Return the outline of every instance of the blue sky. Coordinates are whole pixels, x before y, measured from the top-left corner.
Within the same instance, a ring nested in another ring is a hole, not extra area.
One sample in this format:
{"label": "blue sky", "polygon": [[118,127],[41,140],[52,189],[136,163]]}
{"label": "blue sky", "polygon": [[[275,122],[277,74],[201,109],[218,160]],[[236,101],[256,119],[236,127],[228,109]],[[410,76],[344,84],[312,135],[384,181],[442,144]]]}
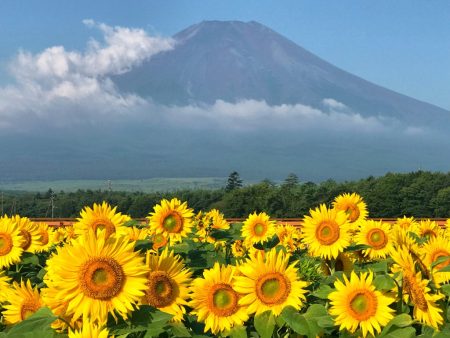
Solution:
{"label": "blue sky", "polygon": [[423,1],[406,0],[350,1],[286,1],[236,0],[218,1],[214,0],[154,1],[121,1],[111,0],[89,1],[1,0],[0,5],[0,84],[5,85],[11,80],[6,75],[5,67],[21,49],[35,53],[52,46],[61,45],[68,50],[83,50],[91,37],[96,38],[99,33],[82,24],[82,20],[88,18],[114,26],[143,28],[151,35],[169,36],[192,24],[205,20],[254,20],[266,25],[331,63],[371,81],[410,96],[450,109],[450,96],[448,92],[450,84],[450,2],[445,0]]}

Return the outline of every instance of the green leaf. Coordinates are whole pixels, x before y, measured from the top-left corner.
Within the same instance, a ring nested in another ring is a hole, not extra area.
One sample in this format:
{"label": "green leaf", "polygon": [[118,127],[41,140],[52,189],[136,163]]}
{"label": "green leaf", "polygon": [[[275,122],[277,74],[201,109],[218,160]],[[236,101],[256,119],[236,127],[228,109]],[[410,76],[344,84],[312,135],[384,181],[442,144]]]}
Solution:
{"label": "green leaf", "polygon": [[379,337],[388,337],[388,335],[392,332],[397,331],[397,328],[404,328],[413,324],[413,320],[412,320],[410,315],[404,313],[399,315],[398,315],[391,320],[384,328],[380,334]]}
{"label": "green leaf", "polygon": [[381,275],[377,275],[374,280],[373,282],[376,288],[379,290],[385,291],[392,290],[396,285],[393,279],[388,275],[383,274]]}
{"label": "green leaf", "polygon": [[45,307],[40,309],[35,313],[29,317],[25,320],[15,325],[6,333],[6,337],[15,337],[19,338],[26,337],[30,337],[50,338],[57,337],[57,333],[49,326],[58,318],[51,311],[49,308]]}
{"label": "green leaf", "polygon": [[235,326],[230,332],[230,337],[233,338],[246,338],[248,337],[247,333],[246,328],[245,326]]}
{"label": "green leaf", "polygon": [[386,334],[381,337],[390,338],[412,338],[416,337],[416,330],[412,327],[407,327],[405,328],[400,328],[392,331],[387,334]]}
{"label": "green leaf", "polygon": [[174,337],[191,337],[192,335],[183,323],[170,323],[170,329]]}
{"label": "green leaf", "polygon": [[257,316],[255,316],[254,321],[254,325],[256,330],[261,337],[262,338],[271,338],[274,330],[275,328],[275,321],[274,316],[273,316],[271,311],[267,311]]}
{"label": "green leaf", "polygon": [[379,262],[368,264],[366,264],[364,270],[370,270],[374,272],[383,272],[387,273],[388,265],[387,261],[385,260]]}
{"label": "green leaf", "polygon": [[311,294],[316,297],[320,299],[328,299],[328,296],[334,289],[329,286],[330,285],[322,284],[313,292]]}
{"label": "green leaf", "polygon": [[38,265],[39,263],[39,259],[37,255],[28,253],[24,253],[22,257],[21,264],[27,264]]}
{"label": "green leaf", "polygon": [[284,308],[281,314],[281,316],[286,322],[289,327],[297,333],[301,335],[307,335],[309,332],[309,327],[307,322],[303,315],[300,315],[294,307],[290,306],[285,308]]}
{"label": "green leaf", "polygon": [[443,284],[445,285],[441,285],[440,291],[448,297],[450,297],[450,284]]}
{"label": "green leaf", "polygon": [[369,249],[371,248],[371,246],[364,244],[360,244],[356,245],[352,245],[346,248],[345,252],[352,251],[357,251]]}

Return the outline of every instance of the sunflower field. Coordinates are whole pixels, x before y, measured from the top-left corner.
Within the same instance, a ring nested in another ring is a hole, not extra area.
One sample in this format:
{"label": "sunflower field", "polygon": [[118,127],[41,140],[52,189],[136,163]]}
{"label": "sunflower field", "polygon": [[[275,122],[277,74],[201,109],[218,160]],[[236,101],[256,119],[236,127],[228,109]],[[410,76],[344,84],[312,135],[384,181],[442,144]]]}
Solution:
{"label": "sunflower field", "polygon": [[416,220],[412,217],[399,218],[394,224],[368,219],[367,207],[362,198],[354,193],[337,196],[331,205],[314,206],[304,218],[300,227],[278,223],[263,212],[250,214],[243,223],[229,224],[222,213],[216,209],[195,214],[186,204],[177,199],[163,200],[150,211],[146,223],[136,222],[106,203],[84,207],[73,226],[54,228],[18,215],[0,217],[0,337],[102,337],[264,337],[450,337],[450,232],[431,220]]}

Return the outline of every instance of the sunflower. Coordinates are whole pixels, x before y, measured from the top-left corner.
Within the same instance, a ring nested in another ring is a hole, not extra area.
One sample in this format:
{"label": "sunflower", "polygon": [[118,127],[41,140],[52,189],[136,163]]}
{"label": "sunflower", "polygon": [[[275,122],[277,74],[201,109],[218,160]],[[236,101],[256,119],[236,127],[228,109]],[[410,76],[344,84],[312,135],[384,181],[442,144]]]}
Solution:
{"label": "sunflower", "polygon": [[50,233],[50,242],[54,245],[60,244],[60,243],[64,242],[66,235],[66,233],[62,227],[59,227],[55,229]]}
{"label": "sunflower", "polygon": [[39,246],[39,241],[40,235],[38,229],[38,225],[32,222],[29,218],[23,217],[17,215],[12,217],[11,216],[11,220],[17,224],[20,230],[20,234],[23,240],[22,245],[22,249],[26,252],[35,253]]}
{"label": "sunflower", "polygon": [[244,241],[242,240],[238,240],[234,241],[231,247],[232,253],[235,258],[241,258],[246,256],[248,252],[248,248],[246,246]]}
{"label": "sunflower", "polygon": [[78,236],[75,234],[75,230],[73,226],[71,225],[66,225],[68,226],[64,226],[63,229],[65,233],[65,240],[68,244],[69,243],[73,240],[71,239],[74,239]]}
{"label": "sunflower", "polygon": [[427,220],[422,220],[414,226],[413,225],[412,231],[417,234],[420,238],[424,238],[428,239],[436,237],[442,234],[443,234],[443,232],[439,225],[436,222],[429,219],[425,219]]}
{"label": "sunflower", "polygon": [[[446,283],[450,281],[450,272],[440,272],[439,270],[449,265],[450,265],[450,257],[448,259],[442,258],[450,256],[450,241],[446,238],[441,236],[437,236],[439,237],[432,238],[426,243],[424,245],[421,250],[424,265],[432,270],[432,276],[434,281],[438,286],[442,283]],[[436,263],[438,259],[443,260],[443,261],[433,267],[431,266]]]}
{"label": "sunflower", "polygon": [[396,247],[401,247],[403,246],[409,249],[411,252],[418,253],[419,249],[419,246],[415,239],[413,235],[412,229],[406,228],[404,228],[397,224],[394,224],[391,230],[391,233],[394,243]]}
{"label": "sunflower", "polygon": [[293,226],[288,224],[278,224],[276,227],[276,233],[281,245],[290,253],[294,252],[298,248],[302,248],[302,245],[300,241],[300,233],[299,228]]}
{"label": "sunflower", "polygon": [[127,241],[120,237],[113,236],[107,237],[108,233],[103,230],[96,233],[91,230],[72,242],[72,244],[57,249],[56,253],[47,261],[47,273],[44,279],[48,289],[54,288],[56,292],[46,292],[47,304],[58,304],[58,300],[50,299],[54,296],[67,302],[67,308],[64,312],[66,316],[71,316],[73,322],[83,317],[101,324],[105,323],[109,312],[116,319],[116,312],[125,319],[144,294],[146,278],[148,271],[138,253],[134,251],[134,243]]}
{"label": "sunflower", "polygon": [[159,204],[154,207],[154,212],[147,217],[149,220],[150,234],[164,234],[169,240],[170,244],[176,243],[181,241],[183,237],[187,237],[188,233],[192,232],[192,224],[193,210],[188,207],[186,202],[181,203],[181,201],[176,198],[174,198],[170,201],[163,199],[160,204]]}
{"label": "sunflower", "polygon": [[331,305],[329,312],[334,318],[335,324],[340,326],[340,330],[346,329],[353,334],[359,327],[362,331],[363,338],[369,333],[375,336],[375,332],[379,333],[382,327],[386,325],[393,317],[394,310],[388,307],[395,299],[384,296],[380,291],[377,291],[372,283],[373,279],[373,272],[361,273],[359,278],[353,271],[349,280],[344,274],[344,282],[337,280],[334,284],[336,291],[330,293],[328,297],[331,301]]}
{"label": "sunflower", "polygon": [[270,239],[275,233],[275,222],[270,220],[270,218],[267,214],[263,212],[258,214],[255,212],[249,215],[247,219],[243,223],[241,231],[242,235],[246,242],[251,244],[260,243],[264,242]]}
{"label": "sunflower", "polygon": [[68,338],[108,338],[108,336],[109,332],[107,328],[101,329],[101,327],[94,324],[87,320],[83,320],[82,328],[79,330],[75,330],[69,329]]}
{"label": "sunflower", "polygon": [[349,194],[350,193],[345,193],[336,197],[333,203],[333,208],[340,211],[344,211],[347,214],[349,222],[352,223],[358,222],[362,220],[365,220],[368,214],[366,204],[363,200],[361,196],[355,193]]}
{"label": "sunflower", "polygon": [[427,285],[430,281],[422,279],[420,271],[416,274],[406,271],[403,274],[403,292],[408,295],[411,302],[414,306],[413,313],[413,317],[420,322],[436,329],[438,329],[439,325],[443,324],[442,309],[435,303],[444,297],[443,295],[437,294],[430,294],[430,290]]}
{"label": "sunflower", "polygon": [[215,335],[220,332],[225,331],[229,331],[232,327],[241,325],[249,318],[245,307],[239,305],[239,300],[241,295],[237,293],[233,286],[233,279],[236,273],[236,268],[233,266],[223,266],[216,262],[212,268],[203,271],[203,278],[198,278],[194,280],[191,288],[191,300],[189,304],[193,309],[192,313],[198,316],[198,320],[205,323],[204,333],[210,330]]}
{"label": "sunflower", "polygon": [[151,238],[151,240],[153,244],[152,248],[153,250],[157,250],[167,245],[168,241],[168,239],[165,234],[161,233],[157,234],[154,234]]}
{"label": "sunflower", "polygon": [[[354,268],[354,257],[349,253],[340,252],[338,256],[334,261],[334,271],[340,271],[344,272],[349,277]],[[325,263],[325,261],[321,263],[321,271],[326,275],[332,275],[331,262],[327,260]]]}
{"label": "sunflower", "polygon": [[396,223],[394,223],[404,229],[412,229],[418,225],[417,221],[412,217],[407,218],[406,216],[403,216],[403,218],[397,218]]}
{"label": "sunflower", "polygon": [[125,237],[129,240],[131,241],[144,240],[147,238],[148,234],[148,229],[146,228],[128,227],[127,226],[125,230],[126,234]]}
{"label": "sunflower", "polygon": [[172,321],[180,322],[186,312],[184,306],[187,305],[188,291],[188,286],[191,282],[191,278],[192,272],[186,269],[180,257],[174,255],[173,251],[169,251],[166,247],[160,255],[154,254],[147,252],[146,259],[146,264],[150,271],[147,275],[145,294],[142,300],[143,304],[148,304],[164,312],[174,315]]}
{"label": "sunflower", "polygon": [[36,286],[34,289],[31,286],[30,279],[26,283],[23,281],[19,284],[14,281],[13,286],[9,293],[9,297],[8,301],[10,304],[4,306],[5,310],[3,313],[6,322],[10,324],[14,324],[20,322],[24,320],[33,314],[43,306],[43,302],[38,291]]}
{"label": "sunflower", "polygon": [[290,255],[283,252],[273,249],[264,255],[259,254],[254,257],[250,257],[244,264],[239,267],[240,275],[236,276],[234,288],[237,292],[244,295],[239,301],[239,305],[244,306],[248,306],[247,311],[249,314],[254,313],[259,314],[269,310],[277,317],[285,307],[292,306],[298,310],[303,306],[303,302],[306,300],[305,296],[307,283],[303,281],[299,280],[296,267],[297,261],[289,265]]}
{"label": "sunflower", "polygon": [[212,210],[203,215],[200,222],[197,221],[197,235],[201,241],[206,241],[210,243],[216,242],[215,238],[208,235],[213,230],[226,230],[230,228],[229,224],[226,220],[223,214],[216,209],[212,209]]}
{"label": "sunflower", "polygon": [[47,223],[37,223],[38,227],[39,235],[39,245],[36,251],[39,252],[49,251],[53,245],[53,244],[50,239],[51,239],[54,229],[50,228]]}
{"label": "sunflower", "polygon": [[5,277],[4,271],[0,271],[0,304],[3,303],[8,300],[9,296],[10,288],[10,284],[9,284],[11,280],[10,277],[6,276]]}
{"label": "sunflower", "polygon": [[306,244],[311,255],[329,259],[337,257],[339,253],[343,251],[351,242],[350,223],[349,224],[345,212],[334,209],[327,209],[326,205],[322,204],[320,207],[310,211],[310,216],[305,216],[302,229],[303,244]]}
{"label": "sunflower", "polygon": [[80,213],[81,218],[77,218],[77,222],[73,225],[76,234],[80,235],[87,232],[91,228],[96,234],[98,229],[105,229],[107,238],[113,234],[124,235],[127,228],[123,225],[131,219],[128,215],[123,215],[119,212],[116,212],[117,207],[112,208],[108,203],[104,202],[101,204],[94,203],[93,208],[85,207]]}
{"label": "sunflower", "polygon": [[406,271],[413,273],[415,272],[415,262],[407,246],[399,246],[391,253],[391,257],[395,263],[391,266],[391,270],[393,273],[402,272],[402,273]]}
{"label": "sunflower", "polygon": [[363,250],[363,254],[371,259],[386,258],[390,253],[393,249],[393,243],[392,238],[390,232],[390,225],[381,221],[365,220],[360,223],[360,229],[359,233],[355,236],[355,240],[356,244],[368,245],[370,248]]}
{"label": "sunflower", "polygon": [[20,230],[18,226],[15,222],[9,218],[0,218],[0,268],[7,268],[11,265],[20,261],[23,250],[22,248],[24,239],[20,234]]}

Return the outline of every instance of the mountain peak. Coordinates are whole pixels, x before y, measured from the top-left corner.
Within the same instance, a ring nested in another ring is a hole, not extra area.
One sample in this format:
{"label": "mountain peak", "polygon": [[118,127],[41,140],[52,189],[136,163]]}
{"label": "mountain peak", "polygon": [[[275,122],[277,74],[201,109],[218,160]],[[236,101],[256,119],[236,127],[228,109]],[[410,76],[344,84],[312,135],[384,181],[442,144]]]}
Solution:
{"label": "mountain peak", "polygon": [[173,50],[158,54],[137,68],[114,79],[117,85],[123,90],[136,93],[144,97],[150,97],[158,103],[180,105],[196,103],[213,103],[217,100],[236,102],[247,99],[265,101],[270,105],[293,104],[303,104],[319,109],[324,109],[324,102],[329,99],[339,102],[341,107],[346,107],[350,110],[363,116],[376,116],[408,123],[422,123],[424,115],[430,115],[437,121],[441,118],[448,122],[449,112],[378,86],[336,67],[316,56],[287,38],[258,22],[226,21],[213,21],[198,22],[173,36],[177,44]]}

